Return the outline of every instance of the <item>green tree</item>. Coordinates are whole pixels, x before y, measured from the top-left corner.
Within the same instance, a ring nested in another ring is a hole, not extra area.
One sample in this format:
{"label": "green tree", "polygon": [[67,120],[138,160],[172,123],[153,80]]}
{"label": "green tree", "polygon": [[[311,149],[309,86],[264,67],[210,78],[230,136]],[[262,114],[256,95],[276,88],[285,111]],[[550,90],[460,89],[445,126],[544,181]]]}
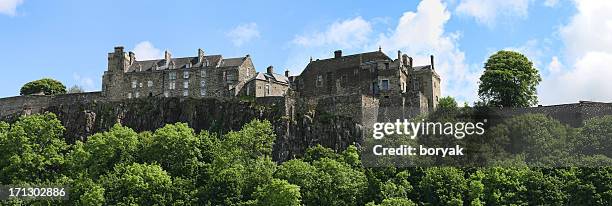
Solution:
{"label": "green tree", "polygon": [[131,163],[136,160],[136,156],[141,148],[140,145],[141,143],[136,132],[129,128],[116,124],[108,132],[98,133],[91,136],[88,139],[86,143],[78,142],[74,145],[69,157],[71,166],[76,172],[87,171],[92,177],[96,178],[101,175],[106,173],[111,168],[120,163]]}
{"label": "green tree", "polygon": [[41,93],[47,95],[61,94],[65,94],[67,91],[66,92],[66,87],[60,82],[56,80],[48,78],[42,78],[44,79],[37,80],[30,82],[29,82],[22,86],[21,90],[20,91],[20,95],[28,95]]}
{"label": "green tree", "polygon": [[200,165],[200,160],[202,156],[200,149],[200,139],[188,125],[184,123],[178,123],[174,124],[168,124],[162,128],[156,130],[149,141],[151,144],[145,147],[141,155],[144,160],[151,163],[156,162],[167,171],[174,176],[189,177],[195,176]]}
{"label": "green tree", "polygon": [[380,203],[382,204],[375,204],[373,201],[365,205],[367,206],[416,206],[417,204],[408,199],[402,198],[387,198],[389,199],[385,199]]}
{"label": "green tree", "polygon": [[536,87],[542,80],[537,69],[533,67],[533,63],[524,55],[513,51],[500,51],[490,56],[485,65],[485,70],[480,79],[480,83],[478,93],[482,101],[486,104],[490,106],[517,107],[529,107],[537,104],[537,100]]}
{"label": "green tree", "polygon": [[317,168],[313,166],[309,163],[303,161],[299,159],[294,159],[283,163],[278,169],[275,174],[276,178],[287,180],[290,184],[298,185],[300,188],[300,192],[302,196],[303,203],[306,205],[316,205],[317,200],[318,196],[316,189],[318,186],[317,180],[319,180]]}
{"label": "green tree", "polygon": [[457,109],[458,105],[456,101],[453,97],[449,96],[441,98],[440,99],[438,103],[438,107],[442,109],[453,110],[453,109]]}
{"label": "green tree", "polygon": [[600,154],[604,155],[608,157],[612,157],[612,116],[606,116],[602,117],[596,117],[585,122],[585,125],[580,132],[576,140],[576,148],[579,154],[590,155]]}
{"label": "green tree", "polygon": [[168,205],[176,201],[172,197],[174,189],[171,176],[158,165],[154,165],[134,163],[132,164],[118,164],[113,171],[108,174],[101,177],[100,182],[104,189],[105,205]]}
{"label": "green tree", "polygon": [[300,189],[298,186],[290,184],[285,180],[273,179],[270,183],[259,188],[254,195],[256,199],[256,205],[265,206],[299,206],[301,201]]}
{"label": "green tree", "polygon": [[467,188],[467,180],[464,178],[463,171],[452,167],[433,167],[427,169],[424,176],[419,183],[419,188],[425,202],[435,205],[463,205],[463,194]]}
{"label": "green tree", "polygon": [[22,117],[16,122],[9,129],[5,123],[0,123],[0,161],[0,182],[6,184],[13,183],[37,183],[53,181],[62,177],[65,169],[65,155],[68,151],[68,146],[63,137],[63,133],[65,129],[53,113],[46,113]]}

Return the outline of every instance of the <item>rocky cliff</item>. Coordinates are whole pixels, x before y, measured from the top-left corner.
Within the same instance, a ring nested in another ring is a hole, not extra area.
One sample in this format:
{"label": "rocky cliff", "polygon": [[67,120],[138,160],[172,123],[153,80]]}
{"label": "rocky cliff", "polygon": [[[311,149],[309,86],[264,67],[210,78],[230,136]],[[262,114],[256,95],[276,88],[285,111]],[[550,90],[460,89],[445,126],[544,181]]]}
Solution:
{"label": "rocky cliff", "polygon": [[105,131],[118,122],[137,131],[151,131],[170,123],[183,122],[187,123],[198,132],[203,129],[221,133],[225,133],[232,130],[238,130],[246,123],[254,119],[265,119],[271,122],[278,137],[274,147],[273,158],[279,161],[302,155],[306,148],[318,144],[338,150],[345,148],[350,145],[361,141],[361,126],[349,118],[336,116],[313,117],[302,114],[291,114],[285,109],[285,98],[259,98],[255,100],[218,99],[162,98],[143,98],[115,102],[98,100],[84,101],[60,101],[48,100],[38,108],[27,108],[0,113],[0,120],[12,122],[21,115],[42,112],[56,113],[66,128],[65,137],[69,142],[86,141],[87,137],[95,133]]}

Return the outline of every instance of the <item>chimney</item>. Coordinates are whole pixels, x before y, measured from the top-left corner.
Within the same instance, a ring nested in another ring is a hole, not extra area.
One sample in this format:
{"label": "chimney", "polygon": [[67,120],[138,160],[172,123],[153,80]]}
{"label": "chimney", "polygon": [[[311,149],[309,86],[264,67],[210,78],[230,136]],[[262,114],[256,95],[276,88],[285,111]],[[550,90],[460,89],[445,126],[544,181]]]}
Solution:
{"label": "chimney", "polygon": [[131,51],[129,53],[130,61],[130,65],[132,65],[136,60],[135,53]]}
{"label": "chimney", "polygon": [[289,77],[289,70],[286,70],[285,72],[285,76],[288,77]]}
{"label": "chimney", "polygon": [[431,65],[432,70],[434,70],[434,55],[430,55],[430,59]]}
{"label": "chimney", "polygon": [[400,50],[398,50],[397,54],[398,52],[397,57],[397,59],[401,61],[402,60],[401,57],[402,55]]}
{"label": "chimney", "polygon": [[273,66],[269,66],[268,68],[267,66],[267,72],[268,74],[272,74],[273,72]]}
{"label": "chimney", "polygon": [[342,50],[336,50],[334,53],[334,58],[338,58],[342,57]]}
{"label": "chimney", "polygon": [[116,53],[123,53],[124,49],[124,47],[122,46],[118,46],[114,47],[115,54]]}
{"label": "chimney", "polygon": [[412,57],[408,57],[409,59],[410,68],[411,67],[413,67],[413,58]]}
{"label": "chimney", "polygon": [[169,51],[165,50],[164,57],[164,59],[167,61],[165,62],[169,62],[171,58],[171,53]]}
{"label": "chimney", "polygon": [[198,63],[202,63],[204,60],[205,53],[204,52],[200,47],[198,50]]}
{"label": "chimney", "polygon": [[409,63],[409,58],[407,54],[403,54],[401,59],[401,63],[404,65],[408,65]]}

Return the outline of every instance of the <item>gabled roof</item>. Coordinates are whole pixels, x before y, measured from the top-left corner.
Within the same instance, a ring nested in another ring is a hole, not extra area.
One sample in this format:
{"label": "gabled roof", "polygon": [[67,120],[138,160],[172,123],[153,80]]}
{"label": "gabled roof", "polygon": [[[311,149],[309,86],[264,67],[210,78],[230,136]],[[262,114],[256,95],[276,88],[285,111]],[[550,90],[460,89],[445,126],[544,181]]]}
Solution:
{"label": "gabled roof", "polygon": [[[214,66],[218,65],[221,67],[233,67],[240,66],[246,59],[246,57],[223,59],[221,55],[212,55],[208,56],[204,56],[202,64],[198,63],[198,57],[190,57],[170,58],[170,65],[174,65],[175,69],[185,68],[188,64],[194,67],[200,67],[207,62],[209,66]],[[166,61],[165,59],[157,59],[153,60],[136,61],[128,68],[128,72],[148,71],[152,71],[156,68],[165,69]]]}
{"label": "gabled roof", "polygon": [[380,51],[373,52],[369,52],[363,53],[344,56],[337,58],[332,58],[320,60],[313,61],[308,64],[302,73],[308,70],[316,68],[319,70],[329,71],[344,68],[359,67],[361,63],[380,60],[393,60],[387,56],[387,55]]}
{"label": "gabled roof", "polygon": [[281,83],[285,84],[289,84],[289,80],[286,76],[274,73],[271,74],[267,73],[258,72],[255,77],[252,78],[247,81],[248,82],[254,80],[258,80],[267,81],[271,80],[272,81]]}

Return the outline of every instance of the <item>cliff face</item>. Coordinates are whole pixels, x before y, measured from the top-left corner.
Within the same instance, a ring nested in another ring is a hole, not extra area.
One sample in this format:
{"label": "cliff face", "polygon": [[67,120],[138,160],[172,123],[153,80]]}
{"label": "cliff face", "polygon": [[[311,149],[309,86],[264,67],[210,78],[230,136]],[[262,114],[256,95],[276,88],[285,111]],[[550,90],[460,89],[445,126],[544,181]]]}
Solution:
{"label": "cliff face", "polygon": [[48,105],[41,107],[8,114],[5,112],[0,115],[0,120],[13,121],[23,114],[42,112],[56,113],[66,128],[65,137],[71,143],[78,140],[86,141],[88,136],[98,132],[104,132],[118,122],[137,131],[151,131],[170,123],[183,122],[187,123],[198,132],[202,130],[206,130],[223,133],[233,130],[238,130],[245,124],[254,119],[265,119],[271,122],[278,137],[274,147],[273,158],[280,161],[302,155],[307,148],[319,144],[331,148],[339,150],[343,149],[350,145],[361,141],[361,126],[355,123],[352,119],[334,116],[319,117],[315,118],[305,115],[288,115],[285,106],[285,98],[266,98],[253,101],[241,101],[234,99],[192,99],[170,98],[144,98],[115,102],[99,101],[64,102],[60,101],[49,101]]}

